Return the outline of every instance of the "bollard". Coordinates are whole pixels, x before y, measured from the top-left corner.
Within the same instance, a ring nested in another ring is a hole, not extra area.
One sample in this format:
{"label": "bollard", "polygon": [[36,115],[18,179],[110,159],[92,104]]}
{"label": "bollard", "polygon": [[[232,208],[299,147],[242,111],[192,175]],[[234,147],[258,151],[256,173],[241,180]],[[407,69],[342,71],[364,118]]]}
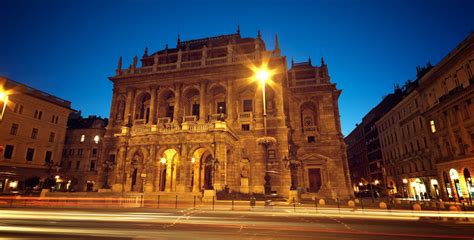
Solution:
{"label": "bollard", "polygon": [[315,209],[317,212],[318,205],[317,198],[314,198],[315,203],[314,201],[315,205]]}
{"label": "bollard", "polygon": [[194,211],[196,208],[196,196],[194,196],[193,207]]}
{"label": "bollard", "polygon": [[157,207],[159,210],[160,200],[160,195],[158,195],[157,203]]}
{"label": "bollard", "polygon": [[177,209],[178,201],[178,195],[176,195],[175,202],[175,209]]}
{"label": "bollard", "polygon": [[340,203],[339,198],[336,198],[338,208],[340,211]]}
{"label": "bollard", "polygon": [[360,202],[362,210],[364,209],[363,201],[363,197],[362,199],[361,197]]}
{"label": "bollard", "polygon": [[215,196],[213,196],[212,204],[212,208],[214,211],[215,207]]}
{"label": "bollard", "polygon": [[231,209],[233,212],[234,208],[234,199],[232,199],[232,207]]}
{"label": "bollard", "polygon": [[415,203],[414,205],[413,203],[412,210],[417,211],[421,211],[421,209],[422,209],[420,204],[419,203]]}

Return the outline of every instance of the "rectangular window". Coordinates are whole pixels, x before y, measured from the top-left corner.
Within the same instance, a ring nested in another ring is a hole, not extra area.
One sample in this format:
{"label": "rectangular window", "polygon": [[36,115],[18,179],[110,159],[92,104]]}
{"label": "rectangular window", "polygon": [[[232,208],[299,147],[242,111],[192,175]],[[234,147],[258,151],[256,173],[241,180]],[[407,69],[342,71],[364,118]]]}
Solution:
{"label": "rectangular window", "polygon": [[310,143],[314,143],[315,141],[315,136],[308,136],[307,138],[307,142]]}
{"label": "rectangular window", "polygon": [[46,151],[45,157],[45,161],[46,163],[51,162],[52,158],[52,152],[50,151]]}
{"label": "rectangular window", "polygon": [[34,149],[32,148],[28,148],[27,151],[26,156],[26,160],[29,161],[33,161],[34,151]]}
{"label": "rectangular window", "polygon": [[436,127],[435,122],[436,121],[432,120],[430,121],[431,131],[433,133],[437,132],[436,131]]}
{"label": "rectangular window", "polygon": [[109,157],[109,162],[113,163],[114,161],[115,163],[115,154],[110,154]]}
{"label": "rectangular window", "polygon": [[17,136],[17,133],[19,125],[14,123],[13,123],[11,127],[11,129],[10,134],[15,136],[16,134]]}
{"label": "rectangular window", "polygon": [[75,169],[78,170],[80,166],[80,161],[76,161],[76,164]]}
{"label": "rectangular window", "polygon": [[82,156],[83,154],[83,149],[78,149],[77,154],[78,156]]}
{"label": "rectangular window", "polygon": [[34,128],[32,130],[31,138],[33,139],[37,139],[38,131],[38,129]]}
{"label": "rectangular window", "polygon": [[247,100],[243,100],[243,112],[252,112],[253,110],[253,101],[250,99],[245,99]]}
{"label": "rectangular window", "polygon": [[49,142],[54,142],[55,137],[55,133],[53,132],[51,132],[49,138]]}
{"label": "rectangular window", "polygon": [[250,124],[243,124],[241,125],[242,131],[250,131]]}
{"label": "rectangular window", "polygon": [[97,156],[97,149],[95,148],[93,149],[92,150],[92,156],[95,157]]}
{"label": "rectangular window", "polygon": [[6,145],[5,147],[4,158],[7,159],[12,159],[14,147],[13,145]]}
{"label": "rectangular window", "polygon": [[91,171],[95,171],[96,169],[96,160],[91,160],[90,162],[90,166],[89,170]]}

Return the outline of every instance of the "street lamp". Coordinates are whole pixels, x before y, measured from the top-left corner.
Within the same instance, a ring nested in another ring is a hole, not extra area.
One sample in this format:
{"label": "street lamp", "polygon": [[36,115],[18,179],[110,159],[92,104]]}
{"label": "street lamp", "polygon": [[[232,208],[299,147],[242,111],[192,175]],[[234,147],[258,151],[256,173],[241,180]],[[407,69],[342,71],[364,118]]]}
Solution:
{"label": "street lamp", "polygon": [[268,147],[273,144],[276,143],[276,139],[272,137],[267,137],[267,120],[266,101],[266,97],[265,90],[266,82],[270,80],[271,76],[271,71],[267,69],[266,65],[262,65],[260,68],[254,69],[255,75],[256,80],[260,81],[262,90],[263,112],[263,118],[264,136],[257,139],[257,143],[263,145],[264,149],[264,157],[265,165],[266,169],[264,178],[265,182],[264,185],[265,194],[271,194],[271,176],[269,175],[268,162]]}
{"label": "street lamp", "polygon": [[0,105],[1,106],[0,117],[0,122],[3,118],[3,116],[5,112],[7,104],[8,104],[8,95],[6,91],[2,89],[4,88],[0,86],[0,103],[4,104],[2,105],[4,106]]}

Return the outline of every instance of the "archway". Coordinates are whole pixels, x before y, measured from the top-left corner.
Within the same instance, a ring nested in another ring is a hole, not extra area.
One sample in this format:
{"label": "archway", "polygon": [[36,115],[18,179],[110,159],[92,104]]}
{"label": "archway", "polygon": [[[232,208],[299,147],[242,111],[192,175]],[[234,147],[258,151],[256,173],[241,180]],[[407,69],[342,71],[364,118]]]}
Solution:
{"label": "archway", "polygon": [[190,88],[185,90],[183,96],[184,94],[184,116],[194,116],[195,120],[199,119],[200,111],[200,100],[200,95],[199,90],[193,87]]}
{"label": "archway", "polygon": [[169,122],[173,121],[174,114],[175,96],[174,92],[169,89],[166,89],[159,93],[158,108],[158,118],[162,119],[169,118]]}
{"label": "archway", "polygon": [[197,148],[192,155],[192,159],[194,159],[194,163],[193,163],[192,168],[191,175],[193,179],[190,180],[192,192],[196,192],[204,190],[214,189],[213,184],[214,186],[214,179],[216,163],[212,154],[210,150],[206,148]]}
{"label": "archway", "polygon": [[211,116],[215,116],[219,119],[211,119],[214,120],[222,120],[218,118],[223,118],[223,115],[227,114],[226,89],[222,86],[220,85],[213,85],[210,89],[210,94],[212,97],[210,103],[210,110]]}
{"label": "archway", "polygon": [[157,184],[159,191],[171,192],[176,191],[176,168],[179,158],[177,151],[171,148],[163,151],[161,156],[162,156],[159,160],[159,169],[158,184]]}
{"label": "archway", "polygon": [[151,97],[149,93],[145,92],[144,92],[139,95],[138,95],[136,99],[135,112],[135,119],[139,120],[143,120],[143,123],[148,123],[149,121],[150,109]]}
{"label": "archway", "polygon": [[449,174],[452,181],[453,181],[456,194],[457,197],[460,202],[463,200],[462,190],[461,187],[459,179],[459,175],[457,171],[453,167],[451,170],[450,168]]}

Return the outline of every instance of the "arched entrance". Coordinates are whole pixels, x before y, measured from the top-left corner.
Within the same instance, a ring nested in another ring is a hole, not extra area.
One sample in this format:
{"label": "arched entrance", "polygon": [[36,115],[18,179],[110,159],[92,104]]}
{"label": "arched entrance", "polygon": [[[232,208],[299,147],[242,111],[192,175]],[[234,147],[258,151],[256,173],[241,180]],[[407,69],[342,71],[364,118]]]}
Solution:
{"label": "arched entrance", "polygon": [[176,191],[176,180],[177,166],[179,159],[179,155],[175,149],[170,148],[163,151],[159,160],[159,173],[157,186],[159,191],[172,192]]}
{"label": "arched entrance", "polygon": [[458,170],[456,170],[452,168],[449,172],[450,177],[454,184],[454,187],[456,194],[457,199],[461,202],[463,200],[463,196],[459,179],[459,175],[457,171]]}
{"label": "arched entrance", "polygon": [[193,179],[191,181],[192,191],[195,192],[214,189],[215,167],[216,169],[217,164],[210,150],[206,148],[199,148],[194,151],[192,158],[192,162],[192,168],[191,175]]}

